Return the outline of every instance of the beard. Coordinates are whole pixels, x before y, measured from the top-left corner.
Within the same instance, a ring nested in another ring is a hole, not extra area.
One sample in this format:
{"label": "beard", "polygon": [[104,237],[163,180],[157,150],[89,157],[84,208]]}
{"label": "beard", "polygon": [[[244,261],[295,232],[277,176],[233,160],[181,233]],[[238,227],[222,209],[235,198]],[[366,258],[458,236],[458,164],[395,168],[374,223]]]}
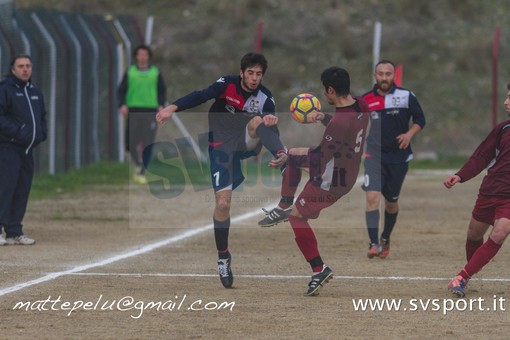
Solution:
{"label": "beard", "polygon": [[378,88],[385,92],[390,90],[392,84],[389,82],[385,81],[383,82],[379,82],[378,84]]}

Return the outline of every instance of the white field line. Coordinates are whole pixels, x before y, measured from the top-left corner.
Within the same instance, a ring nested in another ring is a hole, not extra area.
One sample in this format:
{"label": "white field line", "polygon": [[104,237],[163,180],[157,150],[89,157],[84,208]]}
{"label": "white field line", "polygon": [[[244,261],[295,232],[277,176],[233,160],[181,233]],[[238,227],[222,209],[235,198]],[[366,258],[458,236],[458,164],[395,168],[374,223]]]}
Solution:
{"label": "white field line", "polygon": [[[0,297],[20,290],[28,287],[50,281],[66,275],[71,275],[94,268],[103,266],[129,258],[144,254],[165,246],[176,243],[183,240],[200,234],[213,228],[213,223],[193,229],[171,237],[142,247],[134,250],[109,257],[92,263],[80,265],[64,271],[49,273],[39,278],[20,283],[0,290]],[[242,221],[261,214],[260,208],[231,219],[231,223]],[[268,210],[270,207],[266,207]]]}
{"label": "white field line", "polygon": [[[69,275],[84,276],[96,276],[139,277],[186,277],[207,278],[212,277],[216,278],[218,274],[203,274],[183,273],[179,274],[165,273],[103,273],[95,272],[97,273],[88,272],[86,273],[73,273]],[[418,277],[390,276],[356,276],[334,275],[334,279],[353,280],[375,280],[398,281],[450,281],[451,278]],[[259,279],[273,279],[277,280],[294,279],[309,279],[311,275],[263,275],[246,274],[242,275],[236,275],[236,278]],[[473,278],[469,281],[501,282],[510,282],[510,278]]]}

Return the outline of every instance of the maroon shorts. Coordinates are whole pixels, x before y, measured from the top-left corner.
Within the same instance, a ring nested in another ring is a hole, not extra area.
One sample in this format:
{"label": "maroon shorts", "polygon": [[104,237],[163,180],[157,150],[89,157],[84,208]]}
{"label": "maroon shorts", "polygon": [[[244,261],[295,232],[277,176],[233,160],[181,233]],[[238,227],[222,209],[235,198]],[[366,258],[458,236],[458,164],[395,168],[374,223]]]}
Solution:
{"label": "maroon shorts", "polygon": [[510,199],[504,198],[491,197],[480,195],[479,194],[472,212],[472,216],[475,220],[492,225],[494,225],[494,221],[500,218],[505,218],[510,219]]}
{"label": "maroon shorts", "polygon": [[319,218],[320,211],[330,206],[342,197],[340,196],[333,195],[326,191],[315,185],[310,181],[308,181],[305,186],[303,190],[300,194],[295,202],[295,206],[302,216],[306,218],[313,219]]}

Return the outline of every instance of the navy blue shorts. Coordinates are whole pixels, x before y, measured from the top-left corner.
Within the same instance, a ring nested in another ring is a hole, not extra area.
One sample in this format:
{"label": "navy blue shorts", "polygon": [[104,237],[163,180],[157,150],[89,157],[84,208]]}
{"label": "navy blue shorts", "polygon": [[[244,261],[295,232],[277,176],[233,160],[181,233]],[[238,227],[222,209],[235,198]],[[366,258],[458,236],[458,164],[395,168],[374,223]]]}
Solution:
{"label": "navy blue shorts", "polygon": [[402,163],[382,163],[378,160],[371,157],[364,159],[365,174],[364,177],[364,183],[361,188],[365,191],[372,191],[381,192],[385,199],[390,202],[395,202],[398,200],[404,180],[408,170],[408,162]]}
{"label": "navy blue shorts", "polygon": [[262,145],[260,141],[253,150],[246,150],[246,131],[242,131],[237,134],[233,135],[227,140],[218,145],[209,146],[210,167],[212,183],[213,188],[215,192],[225,189],[229,189],[233,190],[241,184],[245,178],[242,172],[241,161],[244,159],[255,156],[261,151]]}

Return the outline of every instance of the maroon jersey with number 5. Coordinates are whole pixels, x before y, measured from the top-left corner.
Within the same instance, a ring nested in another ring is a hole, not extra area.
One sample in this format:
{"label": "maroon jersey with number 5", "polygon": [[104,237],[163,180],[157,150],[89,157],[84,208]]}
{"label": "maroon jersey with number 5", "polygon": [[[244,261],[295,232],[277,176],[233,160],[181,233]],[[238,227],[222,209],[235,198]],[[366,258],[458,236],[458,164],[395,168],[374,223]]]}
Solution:
{"label": "maroon jersey with number 5", "polygon": [[355,97],[356,102],[352,105],[345,107],[337,107],[334,116],[327,115],[322,122],[326,127],[323,137],[319,146],[310,150],[308,154],[309,158],[310,178],[314,185],[318,186],[322,189],[336,196],[342,196],[349,192],[357,180],[366,137],[369,120],[369,110],[365,101],[360,97]]}

